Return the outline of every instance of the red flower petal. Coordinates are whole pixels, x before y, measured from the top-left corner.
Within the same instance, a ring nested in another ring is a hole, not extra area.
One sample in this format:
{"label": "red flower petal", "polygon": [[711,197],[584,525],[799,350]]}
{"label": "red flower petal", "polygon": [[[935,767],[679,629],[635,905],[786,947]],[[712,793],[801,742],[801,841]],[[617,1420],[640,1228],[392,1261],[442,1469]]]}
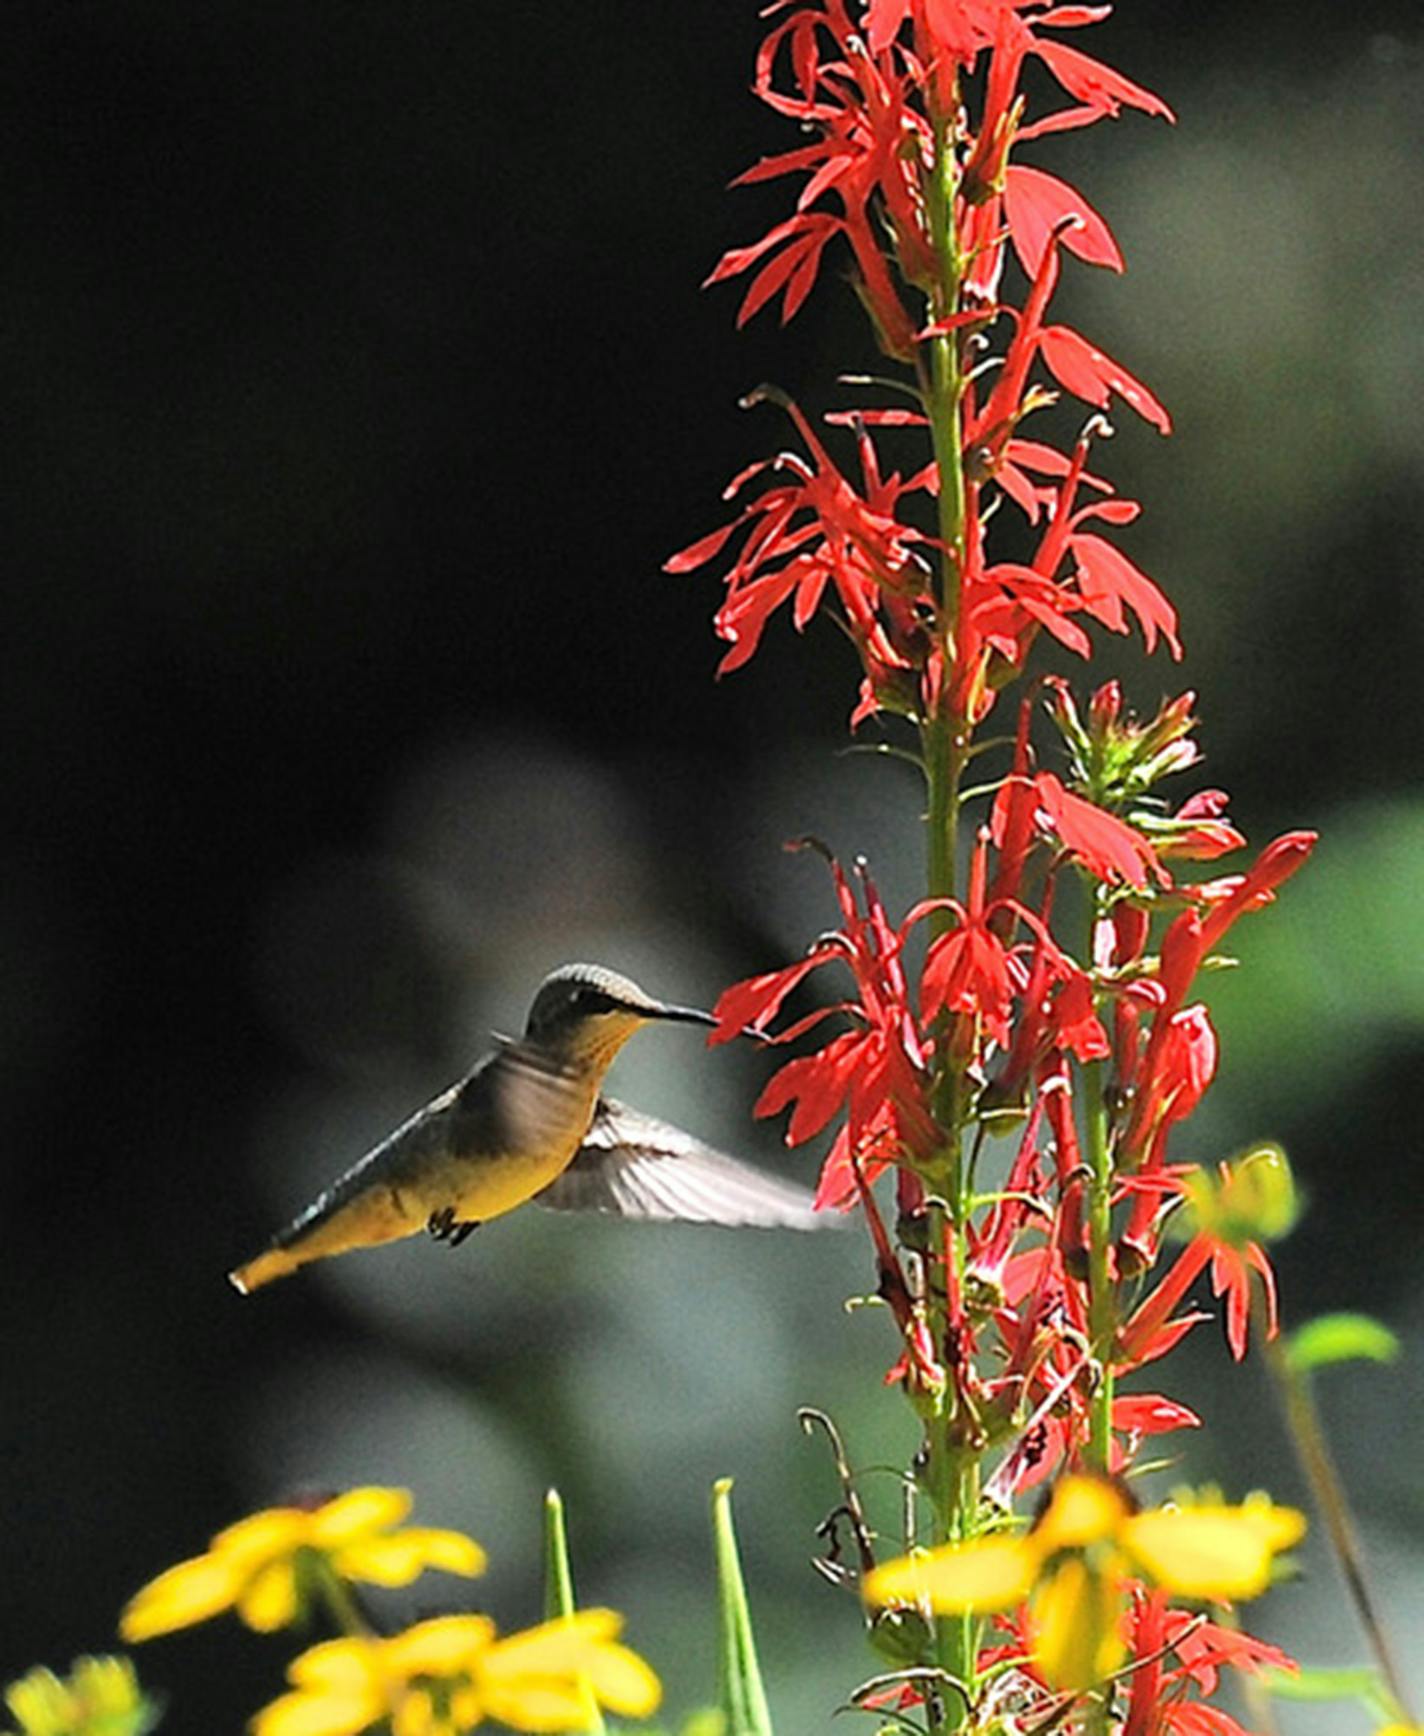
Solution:
{"label": "red flower petal", "polygon": [[1104,115],[1116,116],[1124,104],[1173,122],[1176,118],[1169,106],[1158,97],[1111,68],[1076,49],[1052,40],[1036,38],[1031,46],[1069,94]]}
{"label": "red flower petal", "polygon": [[1059,239],[1064,247],[1087,262],[1120,272],[1125,268],[1122,256],[1106,222],[1072,186],[1052,175],[1026,165],[1012,164],[1006,169],[1004,191],[1005,209],[1014,246],[1029,278],[1036,277],[1053,232],[1068,217],[1079,221],[1063,230]]}
{"label": "red flower petal", "polygon": [[1077,566],[1077,584],[1089,613],[1113,631],[1126,631],[1121,609],[1125,604],[1139,620],[1147,653],[1154,651],[1159,631],[1175,659],[1181,659],[1182,651],[1177,634],[1177,612],[1153,581],[1112,544],[1092,533],[1075,533],[1068,542]]}
{"label": "red flower petal", "polygon": [[829,950],[819,950],[788,967],[744,980],[726,989],[719,998],[713,1011],[719,1023],[710,1040],[713,1044],[729,1041],[749,1029],[763,1031],[776,1015],[787,995],[805,976],[837,954]]}
{"label": "red flower petal", "polygon": [[1114,1400],[1112,1415],[1113,1427],[1119,1431],[1143,1435],[1153,1435],[1185,1428],[1202,1427],[1200,1417],[1186,1406],[1157,1394],[1132,1394],[1119,1396]]}
{"label": "red flower petal", "polygon": [[1164,886],[1171,883],[1149,843],[1122,820],[1067,790],[1053,773],[1039,773],[1035,782],[1048,823],[1067,849],[1096,877],[1108,884],[1126,883],[1143,890],[1154,876]]}
{"label": "red flower petal", "polygon": [[1150,390],[1104,352],[1072,329],[1062,325],[1043,328],[1039,338],[1040,352],[1046,365],[1067,391],[1100,408],[1109,409],[1111,396],[1115,393],[1166,436],[1173,428],[1168,412]]}

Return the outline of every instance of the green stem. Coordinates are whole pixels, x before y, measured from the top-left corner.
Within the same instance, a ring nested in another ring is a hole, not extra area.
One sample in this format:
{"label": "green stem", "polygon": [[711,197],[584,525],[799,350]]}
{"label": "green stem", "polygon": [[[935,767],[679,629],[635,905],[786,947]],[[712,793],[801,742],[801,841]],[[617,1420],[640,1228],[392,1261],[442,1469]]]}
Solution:
{"label": "green stem", "polygon": [[[966,541],[966,494],[962,448],[960,409],[963,385],[958,332],[928,340],[929,365],[921,370],[921,389],[938,473],[937,532],[940,543],[937,634],[946,681],[953,666],[961,609],[962,565]],[[922,747],[928,785],[928,889],[930,897],[951,898],[956,890],[956,842],[960,786],[968,751],[967,732],[943,695],[922,728]],[[949,119],[935,119],[936,161],[928,188],[927,212],[931,239],[940,270],[931,295],[931,315],[938,321],[957,311],[963,269],[953,220],[957,167]],[[941,910],[931,917],[931,933],[942,933],[950,926],[950,912]]]}
{"label": "green stem", "polygon": [[[1110,1471],[1112,1442],[1111,1423],[1114,1393],[1113,1354],[1117,1309],[1111,1272],[1111,1194],[1112,1168],[1102,1062],[1091,1062],[1082,1066],[1085,1138],[1090,1175],[1088,1187],[1089,1329],[1092,1355],[1099,1375],[1091,1400],[1086,1464],[1106,1476]],[[1105,1736],[1109,1728],[1113,1695],[1110,1683],[1102,1699],[1091,1702],[1084,1719],[1084,1736]]]}
{"label": "green stem", "polygon": [[1110,1470],[1112,1405],[1114,1396],[1113,1355],[1117,1308],[1111,1269],[1112,1228],[1111,1223],[1112,1168],[1102,1062],[1090,1062],[1082,1067],[1087,1155],[1090,1171],[1088,1188],[1089,1328],[1092,1354],[1100,1372],[1092,1400],[1087,1458],[1088,1466],[1105,1474]]}
{"label": "green stem", "polygon": [[1324,1522],[1336,1558],[1381,1676],[1406,1725],[1416,1724],[1390,1642],[1370,1589],[1353,1516],[1320,1419],[1308,1375],[1293,1367],[1282,1339],[1267,1338],[1267,1320],[1258,1278],[1253,1284],[1253,1326],[1257,1343],[1264,1346],[1266,1362],[1277,1391],[1294,1448]]}
{"label": "green stem", "polygon": [[[963,387],[959,332],[951,331],[928,341],[930,360],[927,395],[932,444],[939,471],[938,526],[942,547],[941,633],[951,648],[958,630],[960,610],[960,564],[964,554],[966,495],[959,413]],[[940,271],[931,296],[933,320],[943,321],[958,312],[963,270],[954,221],[958,166],[954,151],[951,121],[946,117],[936,117],[934,124],[936,160],[928,191],[927,211],[931,240]]]}
{"label": "green stem", "polygon": [[[961,402],[964,388],[959,335],[953,331],[926,342],[919,365],[919,384],[939,477],[936,530],[940,546],[935,629],[944,678],[937,701],[920,723],[922,759],[927,783],[927,892],[931,898],[949,900],[957,895],[957,838],[963,774],[970,755],[969,731],[949,697],[960,620],[967,500],[962,453]],[[945,1019],[938,1030],[932,1108],[944,1140],[941,1174],[931,1185],[940,1202],[930,1206],[929,1320],[936,1343],[944,1346],[948,1333],[947,1285],[933,1283],[937,1260],[949,1261],[956,1284],[962,1281],[967,1260],[967,1204],[961,1142],[964,1116],[961,1061],[950,1048],[952,1021]],[[971,1539],[979,1526],[980,1452],[972,1419],[963,1416],[951,1375],[951,1385],[936,1405],[922,1408],[926,1433],[924,1479],[932,1513],[934,1544]],[[927,223],[938,270],[930,294],[931,320],[945,320],[957,312],[963,273],[954,213],[958,175],[952,101],[933,120],[935,160],[926,188]],[[943,1616],[936,1623],[936,1663],[974,1693],[980,1624],[972,1617]],[[931,1708],[931,1736],[950,1736],[966,1727],[971,1705],[950,1694]],[[932,937],[947,932],[955,919],[947,908],[935,911],[928,920]]]}
{"label": "green stem", "polygon": [[335,1570],[326,1556],[316,1549],[306,1552],[298,1574],[321,1600],[339,1633],[350,1638],[373,1638],[374,1632],[350,1587]]}

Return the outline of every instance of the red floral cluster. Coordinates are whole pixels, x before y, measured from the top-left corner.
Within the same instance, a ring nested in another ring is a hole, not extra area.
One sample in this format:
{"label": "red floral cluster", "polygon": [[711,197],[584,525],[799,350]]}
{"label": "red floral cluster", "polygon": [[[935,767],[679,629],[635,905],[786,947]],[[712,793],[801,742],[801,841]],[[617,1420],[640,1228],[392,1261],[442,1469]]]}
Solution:
{"label": "red floral cluster", "polygon": [[[816,142],[759,163],[742,181],[804,174],[796,212],[753,245],[726,254],[709,282],[757,269],[740,310],[744,320],[779,294],[788,319],[809,295],[830,242],[849,244],[857,285],[886,351],[926,374],[929,345],[943,339],[968,356],[986,347],[993,329],[1009,329],[996,369],[979,363],[964,377],[957,414],[967,533],[952,551],[917,519],[942,486],[935,461],[903,477],[877,455],[873,431],[926,425],[924,412],[899,408],[835,418],[855,425],[860,478],[844,474],[795,406],[786,406],[805,449],[752,465],[727,487],[729,500],[759,481],[766,486],[730,522],[672,558],[667,570],[685,573],[715,558],[741,534],[715,626],[729,646],[720,670],[736,669],[754,655],[769,617],[789,600],[798,630],[833,596],[860,654],[866,676],[856,722],[883,708],[925,719],[947,706],[972,723],[982,719],[1041,631],[1084,657],[1091,650],[1084,620],[1121,634],[1135,618],[1149,651],[1160,640],[1179,656],[1176,614],[1161,591],[1101,529],[1128,526],[1141,509],[1086,469],[1092,422],[1068,453],[1018,434],[1020,422],[1064,392],[1102,410],[1117,397],[1165,433],[1171,420],[1152,392],[1083,335],[1046,319],[1065,249],[1088,262],[1120,271],[1123,260],[1104,221],[1067,182],[1009,159],[1013,146],[1114,115],[1125,105],[1171,118],[1160,100],[1048,33],[1094,22],[1107,8],[1009,3],[870,5],[858,23],[840,0],[791,9],[765,40],[754,87],[768,105],[819,135]],[[1039,534],[1027,560],[990,560],[980,531],[994,497],[1010,499]],[[1016,81],[1030,58],[1044,66],[1076,104],[1029,121]],[[935,242],[936,179],[946,143],[956,152],[949,287]],[[952,96],[958,75],[976,72],[984,61],[984,109],[973,131]],[[956,566],[954,621],[947,623],[931,557],[940,553]],[[1003,281],[1011,252],[1026,276],[1021,307],[1011,303]],[[952,286],[956,304],[932,317],[942,300]]]}
{"label": "red floral cluster", "polygon": [[[866,869],[831,864],[840,924],[796,963],[737,984],[718,1003],[719,1041],[749,1029],[801,1049],[769,1081],[756,1112],[788,1115],[790,1145],[835,1127],[817,1202],[864,1212],[901,1352],[891,1371],[923,1414],[993,1461],[983,1493],[1001,1504],[1067,1465],[1124,1470],[1146,1438],[1198,1424],[1188,1409],[1156,1393],[1119,1393],[1115,1383],[1160,1359],[1205,1315],[1189,1299],[1203,1273],[1224,1305],[1231,1352],[1243,1357],[1255,1298],[1275,1331],[1272,1268],[1249,1225],[1197,1209],[1204,1171],[1168,1161],[1169,1136],[1196,1108],[1217,1070],[1217,1038],[1196,986],[1240,918],[1266,904],[1311,853],[1313,834],[1286,833],[1234,874],[1198,870],[1247,847],[1215,788],[1171,806],[1158,788],[1199,761],[1190,692],[1139,721],[1109,681],[1080,709],[1064,680],[1039,676],[1019,701],[1012,748],[977,824],[962,889],[951,871],[975,733],[1042,640],[1087,659],[1093,625],[1181,656],[1176,610],[1116,540],[1140,512],[1088,463],[1115,400],[1165,434],[1171,419],[1149,388],[1086,336],[1049,316],[1065,253],[1115,272],[1124,262],[1106,222],[1072,186],[1018,156],[1022,146],[1132,110],[1172,119],[1166,104],[1064,39],[1111,8],[1012,0],[782,0],[757,62],[755,93],[807,136],[741,179],[802,178],[793,212],[756,242],[725,255],[708,281],[747,277],[741,321],[779,299],[783,321],[801,308],[832,248],[843,248],[881,350],[908,369],[905,404],[828,417],[853,435],[857,467],[848,473],[794,403],[762,387],[788,413],[799,448],[749,466],[727,488],[736,516],[667,562],[674,573],[727,561],[717,625],[726,672],[747,663],[783,605],[798,630],[829,609],[857,648],[863,681],[852,721],[909,722],[930,788],[930,894],[896,922]],[[1277,1656],[1138,1589],[1132,1603],[1134,1673],[1120,1709],[1125,1736],[1237,1736],[1234,1721],[1206,1704],[1222,1663],[1254,1667]],[[779,1022],[804,980],[834,964],[847,984],[839,1001]],[[1024,434],[1024,422],[1068,397],[1090,410],[1060,445]],[[990,1193],[975,1193],[976,1165],[989,1137],[1013,1140],[1006,1178]],[[1013,558],[990,551],[989,522],[1007,505],[1017,540]],[[888,1170],[895,1176],[897,1217],[887,1225],[873,1185]],[[897,467],[889,453],[914,440],[929,448]],[[1036,742],[1046,715],[1057,733],[1051,759]],[[1181,1244],[1159,1273],[1167,1237],[1182,1223]],[[1086,939],[1080,948],[1062,938],[1068,912]],[[947,1535],[973,1536],[973,1514],[960,1514]]]}
{"label": "red floral cluster", "polygon": [[[1080,1069],[1098,1065],[1102,1100],[1114,1106],[1108,1130],[1121,1228],[1114,1259],[1121,1277],[1142,1278],[1158,1261],[1165,1221],[1182,1200],[1184,1168],[1166,1163],[1168,1133],[1195,1110],[1216,1072],[1218,1042],[1205,1004],[1189,995],[1238,918],[1263,906],[1310,855],[1314,834],[1290,832],[1267,846],[1244,872],[1199,882],[1175,881],[1165,863],[1174,853],[1190,861],[1240,845],[1216,801],[1184,803],[1174,836],[1151,838],[1134,822],[1067,789],[1054,773],[1033,770],[1027,742],[1032,696],[1023,702],[1016,758],[973,853],[966,899],[926,899],[893,924],[864,865],[850,876],[830,862],[842,922],[796,963],[733,985],[719,1000],[717,1042],[752,1029],[774,1043],[798,1042],[837,1014],[843,1026],[817,1049],[786,1062],[765,1087],[755,1112],[766,1117],[790,1109],[786,1143],[802,1144],[844,1115],[820,1174],[819,1205],[877,1209],[867,1187],[892,1164],[901,1170],[901,1207],[920,1208],[925,1184],[939,1177],[948,1134],[934,1094],[947,1070],[966,1081],[969,1120],[988,1130],[1022,1124],[1004,1195],[985,1217],[966,1223],[976,1293],[1003,1303],[961,1322],[964,1349],[995,1364],[1005,1415],[1021,1416],[1048,1399],[1057,1421],[1025,1436],[1025,1449],[1004,1492],[1049,1471],[1078,1433],[1062,1419],[1073,1407],[1074,1379],[1086,1395],[1092,1376],[1075,1345],[1088,1330],[1080,1127]],[[1115,1367],[1125,1374],[1167,1353],[1202,1315],[1176,1311],[1208,1264],[1215,1294],[1226,1297],[1229,1342],[1238,1359],[1245,1353],[1253,1270],[1274,1297],[1269,1260],[1254,1240],[1238,1246],[1203,1226],[1120,1323]],[[1191,763],[1189,706],[1173,701],[1145,728],[1123,718],[1113,686],[1094,695],[1095,730],[1157,755],[1166,736],[1176,765]],[[1077,962],[1050,930],[1056,888],[1066,872],[1097,888],[1102,903],[1088,964]],[[836,963],[850,975],[850,994],[772,1031],[784,1004],[808,975]],[[1132,1402],[1124,1412],[1123,1433],[1140,1437],[1173,1412]],[[949,918],[912,964],[914,931],[939,913]],[[940,1346],[909,1372],[931,1383],[941,1378],[946,1356]],[[897,1296],[910,1293],[904,1275],[887,1263],[881,1279]],[[1155,916],[1165,924],[1155,948],[1149,944]]]}

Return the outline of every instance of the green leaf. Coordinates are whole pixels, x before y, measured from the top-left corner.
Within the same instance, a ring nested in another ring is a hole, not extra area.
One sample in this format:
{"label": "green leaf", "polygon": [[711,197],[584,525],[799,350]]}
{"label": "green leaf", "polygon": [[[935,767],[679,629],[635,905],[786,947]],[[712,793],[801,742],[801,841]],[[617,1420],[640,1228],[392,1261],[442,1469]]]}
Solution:
{"label": "green leaf", "polygon": [[718,1597],[718,1653],[719,1701],[723,1717],[725,1736],[773,1736],[771,1719],[758,1664],[750,1612],[742,1575],[731,1507],[732,1479],[722,1479],[713,1485],[712,1518]]}
{"label": "green leaf", "polygon": [[1346,1312],[1322,1316],[1305,1323],[1291,1334],[1286,1346],[1286,1358],[1292,1373],[1303,1374],[1334,1363],[1360,1359],[1383,1363],[1395,1360],[1400,1353],[1400,1342],[1394,1333],[1380,1322],[1366,1315]]}
{"label": "green leaf", "polygon": [[1268,1692],[1279,1698],[1302,1701],[1357,1700],[1375,1715],[1385,1718],[1393,1716],[1394,1706],[1389,1693],[1373,1670],[1363,1667],[1321,1668],[1302,1667],[1298,1672],[1267,1670],[1261,1679]]}

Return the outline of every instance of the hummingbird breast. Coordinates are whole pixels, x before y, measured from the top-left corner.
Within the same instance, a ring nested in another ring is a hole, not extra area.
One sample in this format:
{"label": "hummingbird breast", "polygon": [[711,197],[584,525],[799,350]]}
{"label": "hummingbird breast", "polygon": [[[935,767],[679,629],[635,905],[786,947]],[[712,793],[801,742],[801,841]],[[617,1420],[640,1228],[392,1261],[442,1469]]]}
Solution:
{"label": "hummingbird breast", "polygon": [[466,1082],[453,1109],[448,1173],[428,1179],[447,1194],[436,1204],[452,1206],[458,1220],[482,1222],[512,1210],[543,1190],[567,1168],[589,1131],[598,1095],[598,1073],[583,1067],[569,1067],[535,1047],[515,1042],[494,1053]]}

